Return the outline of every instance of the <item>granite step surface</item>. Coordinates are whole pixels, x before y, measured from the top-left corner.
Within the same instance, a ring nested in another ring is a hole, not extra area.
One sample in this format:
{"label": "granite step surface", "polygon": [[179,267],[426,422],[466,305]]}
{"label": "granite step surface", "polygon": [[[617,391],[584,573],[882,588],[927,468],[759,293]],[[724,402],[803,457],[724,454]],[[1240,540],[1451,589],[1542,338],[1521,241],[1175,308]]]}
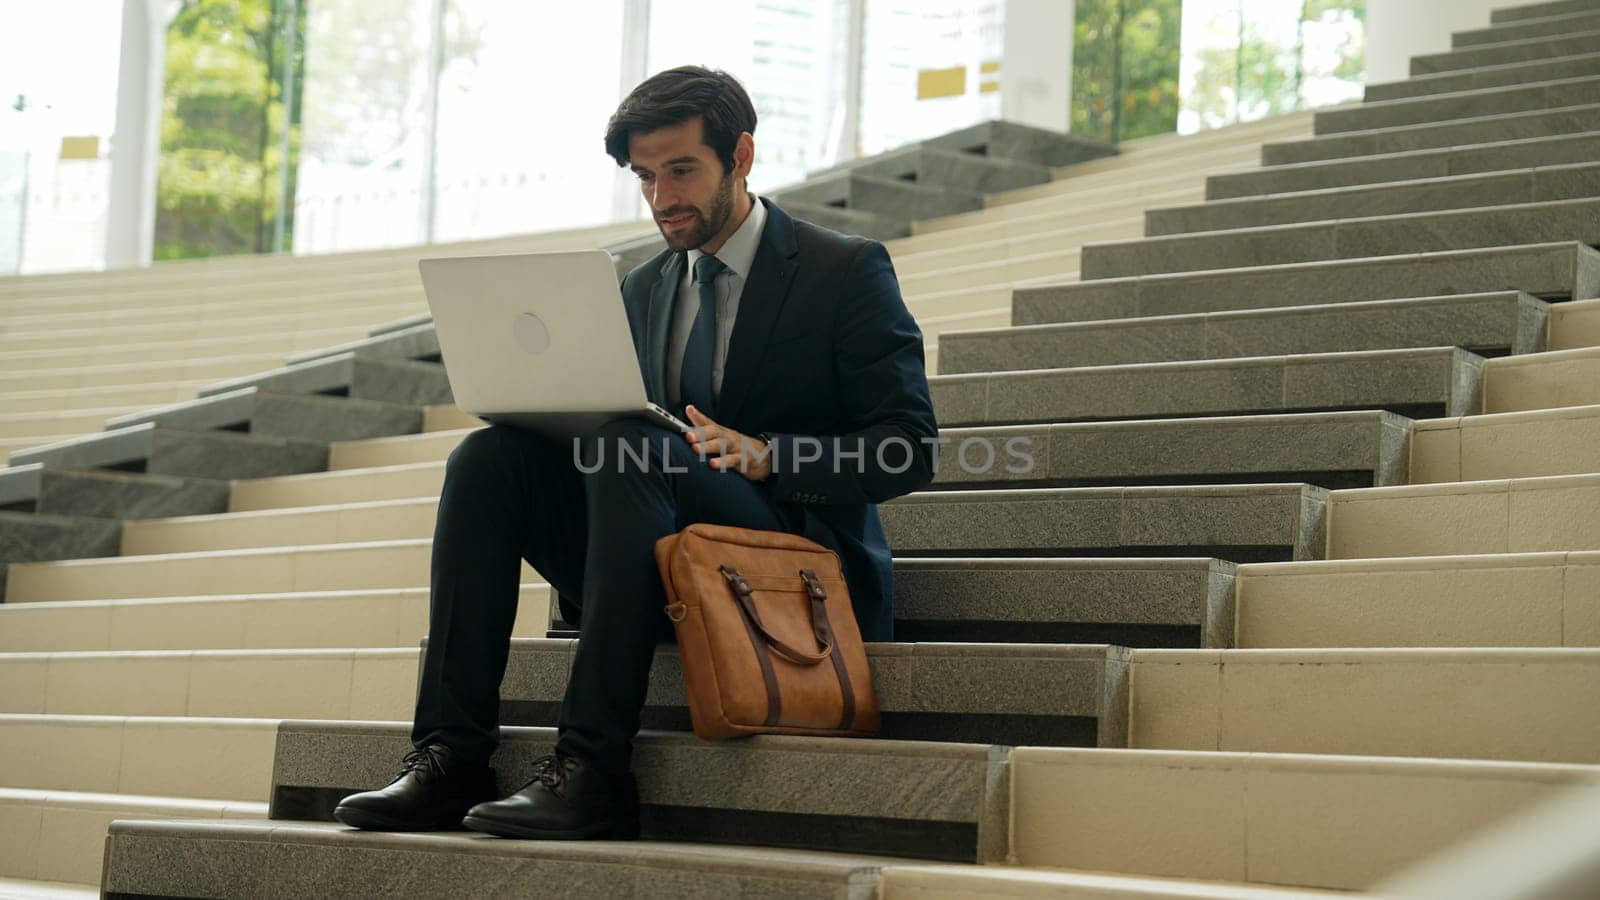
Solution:
{"label": "granite step surface", "polygon": [[1370,185],[1545,166],[1592,163],[1600,156],[1600,131],[1542,136],[1426,150],[1390,152],[1354,158],[1290,163],[1206,177],[1206,199],[1219,200]]}
{"label": "granite step surface", "polygon": [[1379,409],[1332,412],[1226,416],[970,428],[943,427],[934,489],[966,487],[1052,487],[1298,481],[1329,488],[1354,487],[1406,483],[1410,420]]}
{"label": "granite step surface", "polygon": [[[640,787],[642,838],[866,853],[957,862],[988,862],[1006,858],[1009,748],[978,744],[775,736],[712,743],[685,734],[646,731],[634,741],[633,766]],[[328,820],[337,801],[349,793],[387,785],[410,746],[409,724],[284,721],[279,727],[269,815],[276,820]],[[555,728],[502,727],[501,744],[493,760],[503,795],[526,782],[534,758],[549,752],[556,738]]]}
{"label": "granite step surface", "polygon": [[784,897],[871,900],[876,897],[880,870],[905,860],[856,854],[730,846],[662,840],[638,842],[549,842],[505,840],[464,833],[401,833],[361,832],[331,823],[240,820],[210,821],[120,821],[111,826],[106,842],[106,868],[102,888],[107,897],[258,898],[300,896],[380,899],[401,896],[480,896],[537,891],[537,885],[558,885],[561,897],[607,900],[614,898]]}
{"label": "granite step surface", "polygon": [[52,515],[0,510],[0,593],[10,590],[12,570],[26,563],[38,561],[114,556],[120,545],[122,522],[110,519]]}
{"label": "granite step surface", "polygon": [[1366,102],[1343,109],[1318,111],[1314,116],[1313,128],[1315,136],[1432,123],[1532,110],[1568,107],[1592,102],[1600,85],[1600,76],[1590,74],[1564,78],[1548,74],[1545,79],[1529,83],[1483,87],[1452,93]]}
{"label": "granite step surface", "polygon": [[1044,164],[1010,158],[941,148],[924,143],[893,150],[840,166],[849,172],[922,184],[993,194],[1051,181],[1051,167]]}
{"label": "granite step surface", "polygon": [[103,468],[195,478],[228,480],[254,478],[324,470],[328,461],[327,443],[230,431],[190,431],[147,423],[12,452],[10,460],[13,467],[37,464],[67,468]]}
{"label": "granite step surface", "polygon": [[1327,559],[1381,558],[1493,553],[1600,550],[1600,473],[1577,474],[1331,491],[1327,511]]}
{"label": "granite step surface", "polygon": [[879,899],[884,900],[961,900],[974,897],[1037,900],[1044,898],[1082,898],[1086,900],[1274,900],[1329,900],[1346,895],[1316,890],[1248,885],[1236,882],[1157,878],[1089,872],[988,865],[965,867],[896,865],[879,870]]}
{"label": "granite step surface", "polygon": [[[877,737],[892,740],[1056,746],[1126,746],[1127,697],[1124,679],[1127,649],[1103,645],[962,643],[868,643],[867,654],[883,725]],[[555,726],[577,640],[514,640],[500,692],[501,722],[513,725]],[[656,653],[642,719],[644,729],[685,732],[692,730],[678,648],[664,645]]]}
{"label": "granite step surface", "polygon": [[108,430],[153,423],[159,427],[197,431],[224,429],[242,431],[265,436],[312,441],[346,440],[418,432],[422,427],[422,415],[418,407],[372,400],[314,394],[284,393],[251,387],[107,420]]}
{"label": "granite step surface", "polygon": [[1591,246],[1600,245],[1600,195],[1600,183],[1590,175],[1591,187],[1576,189],[1592,195],[1586,198],[1365,217],[1168,236],[1086,246],[1082,251],[1080,277],[1085,281],[1142,275],[1357,258],[1367,259],[1477,248],[1493,248],[1572,241]]}
{"label": "granite step surface", "polygon": [[1600,760],[1600,696],[1600,648],[1548,648],[1261,649],[1223,650],[1144,649],[1131,652],[1129,675],[1129,747],[1144,749],[1336,754],[1594,764]]}
{"label": "granite step surface", "polygon": [[425,321],[405,328],[322,348],[291,354],[287,361],[290,367],[347,353],[369,357],[415,359],[431,359],[439,356],[437,337],[430,317]]}
{"label": "granite step surface", "polygon": [[1116,155],[1118,151],[1116,145],[1104,141],[1001,120],[990,120],[962,128],[923,141],[923,146],[995,158],[1019,161],[1056,168]]}
{"label": "granite step surface", "polygon": [[847,234],[865,237],[884,242],[892,241],[910,236],[912,229],[911,221],[861,210],[788,199],[784,199],[783,208],[795,217]]}
{"label": "granite step surface", "polygon": [[950,332],[941,337],[940,375],[1079,366],[1420,347],[1456,346],[1486,357],[1537,352],[1545,348],[1550,303],[1517,291],[1140,317]]}
{"label": "granite step surface", "polygon": [[1494,23],[1486,27],[1454,32],[1452,36],[1452,48],[1459,49],[1546,37],[1554,37],[1600,30],[1600,11],[1587,10],[1520,19],[1514,22]]}
{"label": "granite step surface", "polygon": [[[410,365],[437,361],[436,345],[432,354],[420,353],[417,359],[398,355],[390,356],[367,355],[365,351],[347,351],[310,361],[214,383],[201,389],[197,394],[202,398],[231,393],[253,387],[273,392],[295,394],[325,394],[343,396],[352,395],[352,385],[358,380],[371,385],[388,373],[400,377],[411,370]],[[384,399],[380,396],[367,396],[368,399]]]}
{"label": "granite step surface", "polygon": [[1366,102],[1384,101],[1497,87],[1507,87],[1536,82],[1594,75],[1600,75],[1600,55],[1593,52],[1582,52],[1562,57],[1509,63],[1465,70],[1415,76],[1406,80],[1366,85],[1363,96]]}
{"label": "granite step surface", "polygon": [[71,469],[32,464],[0,469],[0,508],[16,511],[123,520],[218,513],[227,509],[230,488],[226,481],[100,470]]}
{"label": "granite step surface", "polygon": [[1600,779],[1600,766],[1295,754],[1045,748],[1018,748],[1012,755],[1012,864],[1360,891],[1385,876],[1564,792]]}
{"label": "granite step surface", "polygon": [[1555,243],[1284,264],[1022,287],[1013,291],[1013,325],[1029,325],[1234,310],[1511,291],[1520,291],[1549,300],[1600,298],[1600,252],[1576,242]]}
{"label": "granite step surface", "polygon": [[1257,413],[1281,413],[1381,408],[1412,417],[1464,415],[1481,410],[1483,358],[1458,348],[1438,347],[1155,363],[934,376],[927,380],[941,426],[992,425]]}
{"label": "granite step surface", "polygon": [[900,557],[1019,556],[1208,556],[1236,562],[1323,558],[1323,520],[1327,491],[1307,484],[1268,484],[941,491],[918,492],[883,504],[878,508],[891,546]]}
{"label": "granite step surface", "polygon": [[1543,36],[1461,48],[1435,53],[1410,56],[1409,72],[1413,76],[1465,70],[1525,61],[1553,58],[1592,51],[1600,34],[1600,30],[1551,36]]}
{"label": "granite step surface", "polygon": [[1521,4],[1493,9],[1490,14],[1490,24],[1504,24],[1529,19],[1576,13],[1600,11],[1600,3],[1595,0],[1552,0],[1552,2]]}
{"label": "granite step surface", "polygon": [[1248,564],[1236,568],[1237,647],[1244,649],[1410,647],[1600,647],[1600,551],[1508,553]]}
{"label": "granite step surface", "polygon": [[1379,185],[1329,188],[1147,210],[1145,236],[1154,237],[1342,219],[1355,219],[1470,208],[1591,198],[1600,190],[1600,163],[1593,162],[1391,182]]}
{"label": "granite step surface", "polygon": [[877,216],[912,221],[974,210],[983,208],[983,194],[978,190],[950,185],[928,184],[850,171],[807,180],[799,185],[775,191],[771,196],[781,204],[790,200],[813,206],[831,206],[866,212]]}
{"label": "granite step surface", "polygon": [[10,877],[86,885],[100,883],[108,827],[114,820],[132,818],[145,820],[182,818],[265,817],[267,805],[263,802],[246,803],[183,798],[0,787],[0,815],[8,824],[8,839],[0,853],[0,873]]}
{"label": "granite step surface", "polygon": [[1320,160],[1332,160],[1521,139],[1575,134],[1600,130],[1600,104],[1585,104],[1457,119],[1439,123],[1428,123],[1339,133],[1291,141],[1272,142],[1261,146],[1262,165],[1271,166]]}

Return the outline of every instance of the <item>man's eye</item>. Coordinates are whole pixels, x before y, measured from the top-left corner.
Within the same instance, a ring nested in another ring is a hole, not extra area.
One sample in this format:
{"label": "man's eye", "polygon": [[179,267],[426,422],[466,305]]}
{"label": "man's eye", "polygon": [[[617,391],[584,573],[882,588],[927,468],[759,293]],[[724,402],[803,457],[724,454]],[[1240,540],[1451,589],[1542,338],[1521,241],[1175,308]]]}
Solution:
{"label": "man's eye", "polygon": [[690,174],[692,170],[687,168],[679,168],[672,170],[675,177],[684,177]]}

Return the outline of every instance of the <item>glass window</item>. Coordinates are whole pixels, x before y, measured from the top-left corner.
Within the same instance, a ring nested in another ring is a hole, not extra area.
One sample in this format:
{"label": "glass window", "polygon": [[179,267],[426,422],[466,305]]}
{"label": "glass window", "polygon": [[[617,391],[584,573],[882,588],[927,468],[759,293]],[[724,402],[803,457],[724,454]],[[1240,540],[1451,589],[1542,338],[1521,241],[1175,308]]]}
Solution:
{"label": "glass window", "polygon": [[756,192],[802,180],[807,173],[835,163],[843,137],[848,0],[755,0],[749,3],[706,3],[701,0],[651,0],[648,68],[651,74],[680,65],[695,64],[724,69],[742,81],[757,110],[757,161],[749,182]]}
{"label": "glass window", "polygon": [[862,155],[873,154],[1000,116],[999,68],[1004,36],[1004,0],[867,0],[864,20],[859,150]]}
{"label": "glass window", "polygon": [[439,86],[433,239],[453,240],[602,223],[611,220],[616,167],[603,150],[604,127],[619,100],[623,9],[620,0],[584,3],[529,3],[518,0],[449,0],[445,32],[447,44]]}
{"label": "glass window", "polygon": [[49,3],[10,3],[5,6],[0,34],[0,274],[100,268],[104,265],[110,170],[110,145],[115,124],[116,89],[121,40],[120,5],[100,0],[55,0]]}
{"label": "glass window", "polygon": [[1071,131],[1077,134],[1115,141],[1174,131],[1178,119],[1180,26],[1184,4],[1177,0],[1079,0],[1075,9]]}
{"label": "glass window", "polygon": [[421,197],[427,144],[429,57],[432,0],[311,0],[307,16],[301,143],[295,203],[294,252],[301,253],[333,252],[422,242],[425,238]]}

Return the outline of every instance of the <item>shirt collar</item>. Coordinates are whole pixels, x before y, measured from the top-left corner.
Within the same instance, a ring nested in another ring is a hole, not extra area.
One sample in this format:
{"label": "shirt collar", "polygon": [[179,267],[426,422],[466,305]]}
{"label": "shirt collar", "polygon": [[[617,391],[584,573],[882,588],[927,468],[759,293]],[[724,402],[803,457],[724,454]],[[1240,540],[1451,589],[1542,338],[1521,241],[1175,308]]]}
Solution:
{"label": "shirt collar", "polygon": [[[759,198],[751,193],[752,209],[738,229],[731,235],[715,255],[727,269],[742,279],[748,279],[760,242],[767,216],[765,206]],[[693,273],[695,264],[704,254],[700,249],[691,249],[687,255],[687,270]]]}

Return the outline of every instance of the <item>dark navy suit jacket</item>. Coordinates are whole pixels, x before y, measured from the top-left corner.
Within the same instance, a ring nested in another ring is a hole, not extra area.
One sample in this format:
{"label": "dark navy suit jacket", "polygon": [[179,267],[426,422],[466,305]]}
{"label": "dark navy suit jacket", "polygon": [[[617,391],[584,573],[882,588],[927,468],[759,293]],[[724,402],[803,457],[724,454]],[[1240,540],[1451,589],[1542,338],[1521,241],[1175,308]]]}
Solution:
{"label": "dark navy suit jacket", "polygon": [[[772,441],[775,475],[762,485],[794,530],[839,552],[864,640],[887,641],[893,634],[891,553],[875,505],[925,486],[933,479],[937,428],[927,385],[921,332],[903,301],[888,254],[880,242],[844,235],[791,217],[765,199],[766,225],[740,299],[713,418],[749,437],[767,432]],[[625,276],[622,293],[649,399],[664,407],[668,332],[686,255],[665,250]]]}

